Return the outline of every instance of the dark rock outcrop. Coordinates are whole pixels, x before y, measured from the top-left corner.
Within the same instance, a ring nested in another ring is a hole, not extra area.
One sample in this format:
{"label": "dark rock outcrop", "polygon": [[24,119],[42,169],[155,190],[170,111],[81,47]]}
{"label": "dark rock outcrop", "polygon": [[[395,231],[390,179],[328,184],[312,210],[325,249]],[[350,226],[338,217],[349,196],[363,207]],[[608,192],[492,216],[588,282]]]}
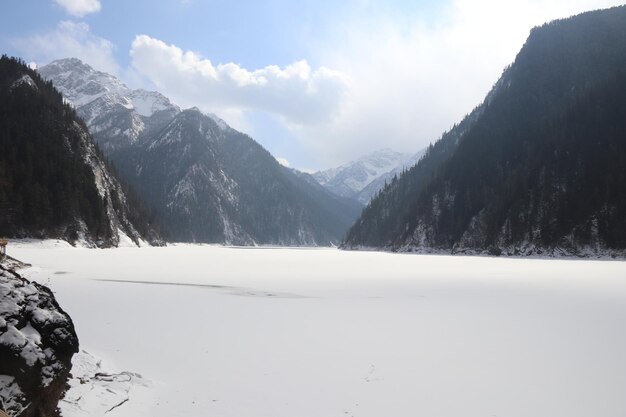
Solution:
{"label": "dark rock outcrop", "polygon": [[0,406],[10,417],[59,417],[57,406],[66,389],[71,367],[72,356],[78,351],[78,339],[71,319],[59,306],[52,293],[47,287],[28,281],[12,270],[8,268],[6,262],[0,262]]}

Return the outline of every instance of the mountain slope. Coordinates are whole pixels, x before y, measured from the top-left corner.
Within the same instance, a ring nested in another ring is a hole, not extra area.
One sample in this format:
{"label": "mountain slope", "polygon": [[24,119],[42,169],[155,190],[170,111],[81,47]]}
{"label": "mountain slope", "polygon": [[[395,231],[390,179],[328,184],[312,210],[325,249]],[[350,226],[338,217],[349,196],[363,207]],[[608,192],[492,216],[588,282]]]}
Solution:
{"label": "mountain slope", "polygon": [[195,109],[188,109],[176,116],[169,125],[146,146],[111,153],[111,158],[117,165],[119,170],[137,189],[142,190],[144,198],[163,218],[169,226],[171,239],[182,241],[221,242],[232,244],[320,245],[339,241],[361,208],[356,204],[338,199],[323,190],[318,190],[278,164],[268,152],[247,136],[227,127],[220,126],[210,117]]}
{"label": "mountain slope", "polygon": [[388,187],[370,205],[348,234],[345,247],[372,246],[403,250],[440,251],[504,254],[623,254],[626,244],[626,72],[626,6],[586,13],[572,18],[553,22],[533,30],[512,66],[508,68],[478,111],[464,121],[466,125],[456,147],[445,154],[436,152],[450,141],[446,135],[432,148],[417,166]]}
{"label": "mountain slope", "polygon": [[111,173],[85,127],[71,107],[63,103],[62,95],[35,72],[16,60],[3,56],[0,60],[0,234],[12,237],[42,237],[59,238],[102,247],[115,246],[129,238],[136,243],[145,239],[154,240],[157,236],[152,228],[126,196],[121,185]]}
{"label": "mountain slope", "polygon": [[[173,241],[208,242],[236,244],[326,245],[339,242],[362,208],[361,204],[337,197],[289,170],[283,169],[270,154],[251,138],[231,128],[216,116],[204,114],[197,109],[180,110],[164,98],[158,101],[156,112],[145,111],[134,98],[136,93],[108,74],[99,73],[74,58],[53,62],[39,71],[64,91],[68,100],[73,102],[79,114],[85,118],[96,139],[103,147],[103,151],[123,178],[133,186],[139,194],[163,221]],[[150,97],[161,96],[157,93],[149,93]]]}

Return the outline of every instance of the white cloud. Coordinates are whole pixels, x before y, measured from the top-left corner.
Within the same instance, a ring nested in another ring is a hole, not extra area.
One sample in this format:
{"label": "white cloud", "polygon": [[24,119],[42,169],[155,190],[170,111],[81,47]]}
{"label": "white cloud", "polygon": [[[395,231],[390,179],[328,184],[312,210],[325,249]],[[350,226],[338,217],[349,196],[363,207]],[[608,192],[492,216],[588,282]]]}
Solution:
{"label": "white cloud", "polygon": [[39,34],[13,40],[12,44],[20,53],[23,58],[41,65],[56,59],[71,57],[75,57],[80,59],[97,69],[108,72],[115,75],[119,75],[120,69],[114,57],[115,47],[109,40],[93,35],[88,25],[82,22],[61,21],[53,31],[43,34]]}
{"label": "white cloud", "polygon": [[221,116],[222,111],[227,109],[254,110],[262,110],[281,116],[287,123],[297,125],[313,125],[330,121],[338,112],[348,81],[344,75],[323,67],[313,71],[306,61],[302,60],[282,68],[274,65],[255,70],[249,70],[235,63],[230,63],[214,65],[211,61],[191,51],[184,51],[178,47],[144,35],[135,37],[130,52],[134,69],[150,79],[163,93],[184,106],[197,106],[206,111],[212,111]]}
{"label": "white cloud", "polygon": [[101,5],[99,0],[54,0],[58,5],[65,9],[66,12],[74,16],[81,17],[91,13],[99,12],[101,9]]}

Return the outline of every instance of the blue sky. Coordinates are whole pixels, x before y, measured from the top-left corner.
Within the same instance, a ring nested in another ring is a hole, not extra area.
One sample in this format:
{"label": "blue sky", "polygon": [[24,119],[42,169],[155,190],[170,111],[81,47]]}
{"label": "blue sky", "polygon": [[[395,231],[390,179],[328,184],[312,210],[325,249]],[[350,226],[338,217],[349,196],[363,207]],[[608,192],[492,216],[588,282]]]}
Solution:
{"label": "blue sky", "polygon": [[[255,68],[273,64],[283,66],[312,55],[311,47],[317,42],[332,42],[335,27],[350,16],[359,16],[363,19],[374,18],[377,13],[395,14],[399,18],[407,13],[421,14],[430,13],[443,3],[423,0],[390,2],[307,0],[234,1],[220,0],[161,0],[157,1],[141,0],[100,0],[101,10],[79,18],[69,15],[64,8],[51,0],[22,0],[9,5],[10,10],[0,17],[2,23],[3,47],[7,47],[7,38],[34,33],[45,33],[56,26],[59,21],[71,19],[84,21],[89,24],[93,33],[110,40],[117,46],[116,57],[122,66],[129,63],[128,50],[133,39],[138,34],[146,34],[192,51],[198,51],[215,62],[237,62],[248,68]],[[309,58],[312,65],[324,64]]]}
{"label": "blue sky", "polygon": [[405,1],[373,1],[369,0],[319,1],[132,0],[23,0],[5,3],[0,18],[0,47],[3,52],[42,65],[53,59],[74,56],[123,79],[129,86],[157,89],[183,107],[196,106],[219,115],[235,128],[246,132],[291,166],[309,170],[333,166],[384,147],[412,153],[426,146],[481,101],[502,71],[513,59],[533,26],[584,11],[617,5],[622,2],[609,0],[520,0],[513,2],[489,0]]}

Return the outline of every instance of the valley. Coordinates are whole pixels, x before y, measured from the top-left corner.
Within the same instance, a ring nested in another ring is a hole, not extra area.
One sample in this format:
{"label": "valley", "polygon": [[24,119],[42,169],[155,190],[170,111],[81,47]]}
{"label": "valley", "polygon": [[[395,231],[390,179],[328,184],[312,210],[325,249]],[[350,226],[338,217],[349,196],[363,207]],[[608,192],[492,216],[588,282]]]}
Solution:
{"label": "valley", "polygon": [[626,416],[626,148],[626,5],[612,0],[500,2],[333,2],[252,2],[150,1],[51,0],[5,4],[0,22],[0,416],[21,417],[590,417]]}

